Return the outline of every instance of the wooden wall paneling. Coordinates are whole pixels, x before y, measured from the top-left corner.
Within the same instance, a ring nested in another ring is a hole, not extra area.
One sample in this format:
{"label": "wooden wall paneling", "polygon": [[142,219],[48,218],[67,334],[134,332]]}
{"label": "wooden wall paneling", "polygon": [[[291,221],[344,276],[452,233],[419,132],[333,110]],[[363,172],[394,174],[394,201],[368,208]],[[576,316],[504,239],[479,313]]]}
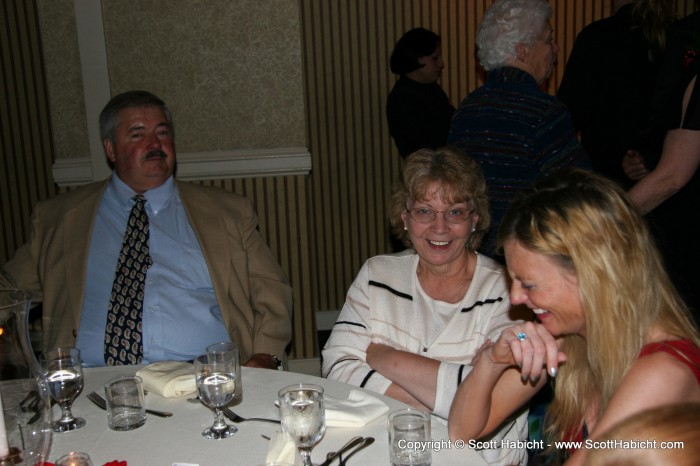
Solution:
{"label": "wooden wall paneling", "polygon": [[[368,123],[371,122],[371,109],[374,105],[367,106],[372,96],[368,78],[371,71],[367,58],[375,54],[367,52],[367,34],[368,22],[361,6],[363,2],[357,2],[347,2],[349,14],[353,19],[348,25],[347,37],[351,44],[348,57],[349,61],[345,63],[346,74],[350,76],[348,89],[355,98],[351,98],[344,109],[351,109],[346,118],[350,126],[348,134],[352,139],[347,148],[347,174],[348,211],[344,218],[348,244],[348,260],[345,266],[345,276],[352,276],[362,262],[363,250],[367,251],[369,231],[363,226],[370,218],[362,207],[368,193],[365,184],[368,178],[366,161],[372,158]],[[359,222],[353,219],[364,219]]]}
{"label": "wooden wall paneling", "polygon": [[357,45],[357,38],[351,35],[352,29],[357,23],[357,15],[350,16],[349,6],[352,2],[329,2],[332,10],[332,21],[334,25],[333,50],[335,81],[334,86],[337,93],[335,119],[338,129],[338,155],[335,167],[336,180],[340,182],[333,183],[338,200],[334,214],[332,252],[338,256],[339,270],[334,276],[338,294],[342,293],[342,285],[346,280],[353,256],[353,230],[350,219],[358,219],[355,208],[357,197],[357,188],[351,167],[352,161],[356,155],[355,150],[361,141],[356,134],[355,119],[357,112],[356,106],[362,97],[355,89],[361,64],[353,61],[353,50]]}
{"label": "wooden wall paneling", "polygon": [[317,259],[314,264],[318,271],[315,281],[321,293],[318,297],[318,303],[323,308],[329,308],[329,302],[335,302],[336,292],[335,281],[329,277],[336,275],[335,256],[330,248],[337,239],[333,237],[332,218],[335,207],[330,200],[333,196],[332,187],[334,180],[332,159],[337,156],[337,147],[333,147],[334,142],[331,138],[331,133],[335,130],[337,123],[330,119],[333,89],[329,89],[329,83],[334,77],[329,66],[330,60],[330,54],[328,50],[327,30],[331,30],[335,25],[330,25],[326,8],[313,6],[312,10],[318,10],[319,21],[318,25],[317,52],[319,59],[317,63],[318,68],[311,70],[312,73],[319,73],[322,84],[319,88],[322,92],[319,96],[322,104],[319,124],[316,128],[319,132],[319,138],[316,146],[311,149],[313,166],[318,167],[312,174],[315,182],[313,195],[317,203],[313,220],[314,230],[319,233],[314,244]]}
{"label": "wooden wall paneling", "polygon": [[295,316],[301,314],[301,318],[295,318],[295,322],[301,320],[302,336],[295,332],[294,347],[294,354],[300,357],[312,357],[316,352],[314,321],[314,313],[316,309],[313,303],[313,295],[312,290],[313,286],[311,270],[312,264],[309,254],[311,237],[310,230],[312,226],[308,221],[310,214],[307,208],[308,204],[307,193],[307,179],[301,175],[288,180],[291,186],[289,207],[293,206],[294,212],[290,217],[294,222],[293,228],[290,232],[290,248],[291,254],[290,273],[294,290],[294,306]]}
{"label": "wooden wall paneling", "polygon": [[3,94],[0,112],[0,172],[0,198],[0,213],[2,220],[0,231],[0,265],[4,263],[28,237],[30,214],[35,203],[56,193],[50,172],[52,153],[48,109],[37,14],[34,1],[4,0],[0,6],[0,49],[1,53],[0,66],[2,70],[1,85]]}

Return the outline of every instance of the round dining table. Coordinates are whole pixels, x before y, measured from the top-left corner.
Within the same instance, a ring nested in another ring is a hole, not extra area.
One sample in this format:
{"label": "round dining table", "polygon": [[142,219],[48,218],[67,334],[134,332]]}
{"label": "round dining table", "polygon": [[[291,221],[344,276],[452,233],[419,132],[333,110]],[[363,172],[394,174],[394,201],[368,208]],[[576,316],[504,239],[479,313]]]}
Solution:
{"label": "round dining table", "polygon": [[[128,431],[116,431],[108,429],[106,412],[89,401],[86,395],[93,390],[104,396],[103,385],[110,379],[118,376],[131,375],[144,366],[91,367],[84,370],[84,388],[73,404],[73,414],[86,420],[88,425],[75,431],[53,434],[48,460],[52,461],[70,451],[84,451],[90,455],[95,466],[100,466],[112,461],[126,461],[128,466],[255,466],[265,463],[271,437],[281,429],[277,424],[252,421],[235,424],[239,431],[232,438],[210,441],[202,436],[202,431],[213,424],[213,412],[204,405],[187,400],[197,395],[172,398],[165,398],[151,392],[146,395],[146,408],[173,412],[173,417],[163,418],[148,414],[144,426]],[[241,402],[230,408],[242,417],[261,417],[279,419],[279,410],[275,404],[278,391],[285,386],[301,383],[312,383],[322,386],[326,395],[344,400],[355,386],[300,373],[242,367],[243,398]],[[386,466],[390,464],[386,413],[375,420],[361,427],[328,427],[322,439],[311,452],[315,464],[321,463],[329,451],[335,451],[354,436],[375,437],[375,442],[348,459],[349,466]],[[450,442],[445,421],[433,416],[432,424],[433,456],[432,464],[436,466],[481,466],[487,464],[475,450]],[[371,392],[366,392],[384,402],[391,410],[408,407],[399,401]],[[58,407],[54,407],[54,418],[59,415]]]}

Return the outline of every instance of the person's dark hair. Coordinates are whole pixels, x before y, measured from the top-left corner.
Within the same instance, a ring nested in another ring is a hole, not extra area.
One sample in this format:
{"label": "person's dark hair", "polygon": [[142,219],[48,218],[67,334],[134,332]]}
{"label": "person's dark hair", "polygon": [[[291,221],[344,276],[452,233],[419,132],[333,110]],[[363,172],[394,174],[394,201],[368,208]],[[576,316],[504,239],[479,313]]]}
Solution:
{"label": "person's dark hair", "polygon": [[419,57],[428,56],[434,53],[441,43],[440,37],[433,32],[423,28],[414,28],[405,33],[396,44],[390,58],[390,68],[393,74],[404,75],[423,67],[419,62]]}
{"label": "person's dark hair", "polygon": [[122,111],[129,108],[140,107],[157,107],[161,109],[165,115],[168,122],[173,127],[172,113],[163,101],[153,94],[146,91],[138,90],[133,90],[122,93],[111,98],[100,113],[99,120],[101,141],[108,139],[114,143],[115,131],[119,124],[119,116]]}

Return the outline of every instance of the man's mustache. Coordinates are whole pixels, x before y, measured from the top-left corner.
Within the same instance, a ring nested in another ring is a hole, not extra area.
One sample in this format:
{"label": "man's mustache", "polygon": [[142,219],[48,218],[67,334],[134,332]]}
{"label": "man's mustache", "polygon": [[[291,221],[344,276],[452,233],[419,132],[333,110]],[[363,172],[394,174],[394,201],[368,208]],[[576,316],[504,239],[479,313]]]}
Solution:
{"label": "man's mustache", "polygon": [[151,150],[146,154],[145,159],[148,160],[154,158],[159,157],[164,159],[167,158],[167,154],[164,151],[160,150]]}

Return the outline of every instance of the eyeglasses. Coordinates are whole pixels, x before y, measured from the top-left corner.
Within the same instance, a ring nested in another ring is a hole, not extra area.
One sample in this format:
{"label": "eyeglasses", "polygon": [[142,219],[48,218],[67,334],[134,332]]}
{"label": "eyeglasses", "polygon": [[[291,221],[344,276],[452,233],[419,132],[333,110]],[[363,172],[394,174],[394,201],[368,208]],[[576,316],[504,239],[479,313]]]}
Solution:
{"label": "eyeglasses", "polygon": [[419,223],[428,223],[434,221],[438,213],[443,214],[444,219],[448,222],[454,224],[458,224],[466,222],[470,216],[474,211],[474,209],[470,210],[462,208],[455,208],[445,211],[437,211],[427,208],[418,208],[410,209],[406,208],[412,219]]}

